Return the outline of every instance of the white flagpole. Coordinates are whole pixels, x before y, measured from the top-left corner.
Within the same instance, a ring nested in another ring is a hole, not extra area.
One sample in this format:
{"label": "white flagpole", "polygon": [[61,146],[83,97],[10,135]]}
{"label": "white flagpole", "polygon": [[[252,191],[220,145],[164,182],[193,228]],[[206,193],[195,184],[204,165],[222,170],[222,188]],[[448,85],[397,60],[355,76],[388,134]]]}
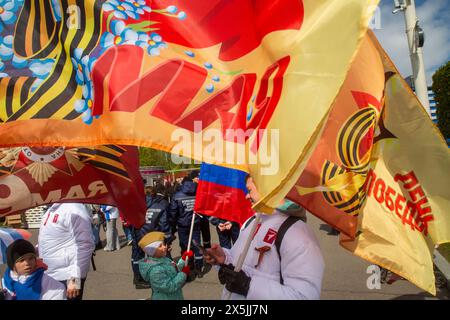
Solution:
{"label": "white flagpole", "polygon": [[[190,229],[189,239],[188,242],[187,251],[189,251],[191,247],[191,244],[193,232],[194,224],[196,214],[197,213],[193,212],[192,217]],[[188,262],[189,258],[188,256],[186,259],[186,263]]]}
{"label": "white flagpole", "polygon": [[[253,236],[259,223],[260,223],[262,213],[258,212],[257,211],[254,223],[251,229],[243,250],[239,257],[239,258],[235,267],[234,271],[239,272],[242,268],[244,261],[249,249],[251,243],[253,239]],[[227,292],[227,293],[224,297],[225,300],[229,300],[231,297],[231,292]]]}
{"label": "white flagpole", "polygon": [[416,14],[415,0],[394,0],[395,9],[393,12],[394,14],[400,11],[404,11],[405,24],[406,32],[410,54],[411,63],[413,74],[412,74],[415,92],[420,101],[430,116],[430,108],[429,103],[427,82],[423,56],[424,34],[422,29],[419,25],[419,21]]}

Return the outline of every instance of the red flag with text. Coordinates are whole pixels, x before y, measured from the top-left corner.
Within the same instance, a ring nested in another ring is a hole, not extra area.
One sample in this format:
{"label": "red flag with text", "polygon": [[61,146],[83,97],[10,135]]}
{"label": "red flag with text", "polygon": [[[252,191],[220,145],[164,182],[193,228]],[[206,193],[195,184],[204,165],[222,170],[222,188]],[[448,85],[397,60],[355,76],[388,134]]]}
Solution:
{"label": "red flag with text", "polygon": [[118,207],[123,216],[134,226],[139,227],[143,224],[146,208],[143,182],[138,170],[138,152],[136,147],[128,147],[116,145],[102,145],[104,146],[71,148],[57,147],[24,147],[0,149],[0,216],[5,216],[21,212],[33,207],[58,202],[75,202],[97,204],[108,204]]}

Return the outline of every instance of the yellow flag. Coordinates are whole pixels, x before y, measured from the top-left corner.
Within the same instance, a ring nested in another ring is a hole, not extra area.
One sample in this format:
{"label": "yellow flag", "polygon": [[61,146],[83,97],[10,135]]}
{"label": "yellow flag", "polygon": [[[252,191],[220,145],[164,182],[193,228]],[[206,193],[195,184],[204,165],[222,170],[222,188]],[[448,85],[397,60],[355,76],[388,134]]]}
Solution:
{"label": "yellow flag", "polygon": [[436,293],[433,269],[433,251],[435,245],[450,241],[450,152],[444,140],[424,109],[385,53],[373,34],[371,39],[383,64],[386,77],[384,105],[378,124],[365,185],[366,199],[364,207],[360,211],[358,225],[359,233],[354,240],[345,237],[341,238],[341,245],[361,257],[392,271],[432,294]]}

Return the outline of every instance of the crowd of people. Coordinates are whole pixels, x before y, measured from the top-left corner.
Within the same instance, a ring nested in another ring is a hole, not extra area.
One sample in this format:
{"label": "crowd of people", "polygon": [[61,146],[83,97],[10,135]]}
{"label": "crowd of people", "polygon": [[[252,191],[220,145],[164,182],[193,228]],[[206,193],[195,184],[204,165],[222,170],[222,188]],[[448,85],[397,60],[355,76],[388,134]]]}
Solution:
{"label": "crowd of people", "polygon": [[[117,221],[121,220],[127,244],[131,246],[131,268],[133,272],[133,283],[136,289],[151,289],[151,299],[183,299],[182,289],[185,284],[203,276],[216,266],[220,283],[224,285],[224,296],[231,294],[231,299],[319,299],[324,268],[324,262],[316,239],[306,224],[305,210],[286,199],[272,215],[263,215],[259,222],[253,216],[241,227],[238,223],[213,217],[207,217],[194,212],[194,207],[199,171],[195,169],[179,183],[164,185],[160,183],[145,188],[147,208],[144,225],[136,229],[124,219],[116,207],[101,205],[88,205],[77,203],[57,203],[48,208],[42,220],[37,247],[25,240],[17,240],[8,247],[8,266],[2,281],[2,296],[7,299],[58,299],[81,300],[90,264],[96,249],[111,251],[120,250],[120,245]],[[249,175],[246,182],[249,192],[247,197],[249,201],[257,202],[260,196],[252,179]],[[241,270],[235,271],[239,257],[252,230],[255,230]],[[181,257],[175,264],[171,252],[171,245],[177,238],[181,249]],[[220,244],[211,244],[210,224],[215,226]],[[106,244],[104,248],[100,239],[100,227],[106,225]],[[192,237],[190,251],[188,245],[192,225]]]}

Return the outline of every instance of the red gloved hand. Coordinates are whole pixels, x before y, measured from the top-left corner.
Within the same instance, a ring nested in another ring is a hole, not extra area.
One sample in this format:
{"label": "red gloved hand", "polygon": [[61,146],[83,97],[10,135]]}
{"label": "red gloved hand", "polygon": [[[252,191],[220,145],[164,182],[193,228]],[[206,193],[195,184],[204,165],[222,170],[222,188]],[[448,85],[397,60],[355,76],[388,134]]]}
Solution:
{"label": "red gloved hand", "polygon": [[187,265],[182,268],[182,272],[186,274],[186,276],[189,276],[190,272],[190,267]]}
{"label": "red gloved hand", "polygon": [[182,258],[185,262],[186,260],[186,258],[189,257],[193,257],[193,251],[189,250],[190,251],[186,251],[182,254]]}

